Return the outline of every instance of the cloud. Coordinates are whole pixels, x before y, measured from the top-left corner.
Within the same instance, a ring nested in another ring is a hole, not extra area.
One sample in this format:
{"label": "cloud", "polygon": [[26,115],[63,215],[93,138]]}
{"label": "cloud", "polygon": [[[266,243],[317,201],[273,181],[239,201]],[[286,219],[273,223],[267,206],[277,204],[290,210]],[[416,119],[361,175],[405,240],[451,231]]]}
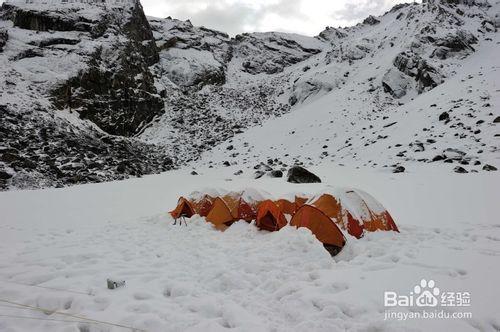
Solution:
{"label": "cloud", "polygon": [[318,34],[327,26],[346,26],[353,25],[361,21],[369,15],[379,15],[388,10],[398,2],[408,2],[412,0],[140,0],[147,15],[157,17],[165,17],[169,16],[184,20],[190,19],[194,25],[208,27],[234,35],[245,32],[257,32],[270,31],[293,32],[313,36]]}
{"label": "cloud", "polygon": [[379,15],[390,9],[395,4],[401,2],[408,2],[412,0],[291,0],[185,0],[181,1],[175,0],[141,0],[147,14],[153,16],[170,16],[180,19],[190,19],[194,25],[201,25],[226,32],[232,35],[244,32],[265,31],[276,31],[293,32],[312,36],[318,34],[327,26],[346,26],[355,24],[361,21],[369,15]]}
{"label": "cloud", "polygon": [[[201,25],[223,31],[233,35],[244,32],[251,31],[263,31],[269,17],[278,15],[278,19],[282,18],[295,19],[300,18],[307,19],[300,11],[301,0],[254,1],[236,0],[215,0],[211,1],[197,0],[178,1],[168,0],[142,0],[143,6],[147,14],[153,16],[171,16],[182,20],[190,19],[194,25]],[[273,30],[285,31],[288,29],[278,27],[273,25]]]}
{"label": "cloud", "polygon": [[172,16],[191,20],[196,25],[201,25],[226,32],[232,35],[240,33],[246,30],[251,30],[257,28],[256,24],[258,23],[262,14],[261,9],[257,9],[242,3],[236,3],[223,6],[218,4],[206,6],[206,7],[197,11],[193,11],[189,8],[179,8]]}
{"label": "cloud", "polygon": [[345,4],[344,8],[335,12],[331,14],[332,19],[336,21],[341,21],[350,22],[353,24],[363,20],[365,18],[370,15],[379,15],[391,7],[396,3],[395,1],[373,0],[359,0],[355,2],[349,2]]}

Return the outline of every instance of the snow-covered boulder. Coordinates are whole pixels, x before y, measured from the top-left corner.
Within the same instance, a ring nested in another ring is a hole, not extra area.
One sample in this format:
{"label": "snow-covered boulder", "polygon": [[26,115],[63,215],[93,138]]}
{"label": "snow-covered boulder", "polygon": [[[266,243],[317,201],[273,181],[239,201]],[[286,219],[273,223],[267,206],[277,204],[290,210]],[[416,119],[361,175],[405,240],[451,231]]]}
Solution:
{"label": "snow-covered boulder", "polygon": [[190,21],[183,21],[170,18],[165,19],[151,19],[151,25],[156,43],[160,51],[160,60],[161,74],[166,76],[175,84],[182,88],[191,87],[201,88],[206,85],[219,85],[224,83],[226,78],[226,68],[227,62],[232,58],[232,47],[230,43],[230,39],[227,34],[202,27],[196,27],[192,25]]}
{"label": "snow-covered boulder", "polygon": [[410,80],[411,80],[408,76],[401,72],[393,68],[392,68],[382,77],[382,86],[385,92],[389,93],[395,98],[400,98],[406,95],[407,90],[411,85]]}
{"label": "snow-covered boulder", "polygon": [[172,49],[161,53],[161,62],[167,76],[170,80],[179,86],[185,87],[196,86],[203,86],[209,84],[223,84],[225,81],[225,73],[224,66],[215,60],[211,52],[203,50],[197,50]]}
{"label": "snow-covered boulder", "polygon": [[402,52],[396,56],[393,62],[394,66],[400,71],[413,78],[417,83],[417,87],[418,93],[431,89],[442,83],[443,79],[439,71],[418,55],[410,51],[408,52]]}
{"label": "snow-covered boulder", "polygon": [[381,22],[372,15],[371,15],[369,16],[365,19],[363,20],[363,24],[371,25],[375,25],[380,23]]}
{"label": "snow-covered boulder", "polygon": [[287,182],[294,183],[321,183],[321,179],[316,175],[304,168],[300,166],[293,166],[288,170],[287,177]]}
{"label": "snow-covered boulder", "polygon": [[322,32],[321,31],[317,37],[317,38],[321,40],[333,42],[337,41],[340,39],[346,38],[348,35],[343,29],[331,27],[326,27]]}
{"label": "snow-covered boulder", "polygon": [[235,37],[234,48],[234,56],[238,57],[242,62],[242,70],[251,74],[265,73],[270,74],[274,74],[282,72],[284,68],[302,61],[320,52],[325,46],[323,42],[317,39],[293,34],[279,33],[273,32],[271,33],[244,33]]}

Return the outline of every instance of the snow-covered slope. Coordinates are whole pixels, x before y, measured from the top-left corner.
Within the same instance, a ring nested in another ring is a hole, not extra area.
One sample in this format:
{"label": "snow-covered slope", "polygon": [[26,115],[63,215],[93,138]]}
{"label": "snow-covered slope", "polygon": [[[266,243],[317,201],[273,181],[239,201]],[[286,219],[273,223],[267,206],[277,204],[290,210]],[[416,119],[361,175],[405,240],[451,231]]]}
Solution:
{"label": "snow-covered slope", "polygon": [[[330,161],[356,167],[368,166],[379,168],[397,165],[412,168],[418,167],[418,163],[449,163],[450,170],[459,165],[470,171],[480,171],[485,164],[498,165],[500,156],[498,150],[498,125],[495,121],[499,115],[500,95],[499,91],[500,59],[491,55],[497,52],[500,39],[497,33],[492,39],[477,49],[476,53],[465,59],[454,75],[445,82],[427,93],[421,94],[401,106],[393,105],[377,106],[366,91],[367,85],[357,85],[358,80],[346,84],[325,96],[297,108],[287,115],[251,129],[227,142],[241,153],[233,158],[224,144],[203,156],[204,163],[209,164],[226,161],[247,167],[276,158],[289,165],[298,162],[315,165],[319,161]],[[369,68],[353,74],[377,77]],[[450,115],[440,121],[443,113]]]}
{"label": "snow-covered slope", "polygon": [[0,152],[0,188],[30,188],[102,181],[159,172],[178,167],[218,166],[236,164],[246,169],[271,159],[274,168],[299,163],[314,165],[326,161],[358,167],[411,169],[427,163],[441,163],[458,172],[498,169],[498,56],[499,1],[456,1],[436,0],[398,5],[380,17],[371,16],[356,26],[344,28],[327,28],[315,38],[275,32],[241,34],[232,39],[223,33],[174,19],[146,18],[138,2],[107,1],[103,4],[25,2],[13,0],[3,4],[0,16],[0,59],[1,63],[0,132],[3,143]]}
{"label": "snow-covered slope", "polygon": [[287,113],[290,109],[286,90],[291,73],[284,73],[285,68],[310,57],[325,48],[325,43],[313,38],[291,34],[275,33],[259,33],[239,35],[230,40],[226,34],[204,28],[195,27],[188,21],[150,18],[150,20],[160,52],[160,60],[156,70],[159,80],[158,85],[166,91],[166,112],[150,124],[139,137],[146,142],[162,145],[168,152],[175,151],[175,157],[187,162],[197,159],[201,153],[243,131],[249,127],[261,124],[270,118]]}
{"label": "snow-covered slope", "polygon": [[[320,35],[321,39],[331,40],[333,49],[288,69],[296,76],[291,97],[296,104],[291,113],[249,130],[204,155],[201,164],[219,165],[225,162],[244,168],[258,167],[259,163],[273,160],[271,166],[285,169],[287,165],[298,163],[313,165],[323,161],[329,161],[348,166],[384,168],[400,166],[414,168],[423,163],[446,163],[450,169],[477,171],[495,169],[485,165],[498,167],[500,155],[498,151],[498,129],[500,97],[499,88],[500,59],[493,55],[499,52],[500,38],[498,33],[480,29],[488,24],[481,15],[486,7],[462,9],[472,11],[464,17],[458,16],[461,6],[450,8],[433,2],[422,5],[399,6],[369,25],[365,24],[333,33],[331,27]],[[482,31],[473,47],[464,43],[452,49],[456,35],[467,34],[471,31]],[[445,39],[448,46],[445,59],[436,58],[436,51],[444,49]],[[447,24],[452,18],[462,23]],[[498,3],[489,11],[494,12],[499,8]],[[396,99],[394,86],[400,87]],[[413,67],[412,61],[421,63]],[[304,67],[305,73],[297,74]]]}

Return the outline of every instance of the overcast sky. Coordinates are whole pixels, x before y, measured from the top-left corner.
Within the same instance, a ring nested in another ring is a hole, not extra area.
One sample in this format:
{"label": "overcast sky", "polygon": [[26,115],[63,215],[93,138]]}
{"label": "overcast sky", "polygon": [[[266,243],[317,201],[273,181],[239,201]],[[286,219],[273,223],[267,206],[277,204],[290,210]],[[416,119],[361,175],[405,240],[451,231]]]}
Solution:
{"label": "overcast sky", "polygon": [[272,31],[293,32],[312,36],[318,34],[327,26],[349,26],[359,22],[371,14],[380,15],[399,2],[413,2],[409,0],[141,0],[147,16],[164,17],[169,16],[180,19],[190,19],[194,25],[199,25],[223,31],[233,35],[244,32],[265,31]]}
{"label": "overcast sky", "polygon": [[376,15],[382,14],[396,4],[403,2],[412,2],[412,0],[140,0],[147,15],[157,17],[165,17],[169,16],[183,20],[190,19],[194,25],[207,27],[226,32],[232,35],[244,32],[257,32],[270,31],[293,32],[313,36],[318,34],[327,26],[342,27],[356,24],[371,14]]}

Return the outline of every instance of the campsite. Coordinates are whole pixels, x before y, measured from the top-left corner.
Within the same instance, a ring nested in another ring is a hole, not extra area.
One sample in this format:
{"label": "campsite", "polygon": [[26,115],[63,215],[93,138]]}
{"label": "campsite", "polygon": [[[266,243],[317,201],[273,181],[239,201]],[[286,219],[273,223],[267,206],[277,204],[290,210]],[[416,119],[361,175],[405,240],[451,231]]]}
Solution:
{"label": "campsite", "polygon": [[500,55],[500,0],[0,0],[0,332],[500,332]]}
{"label": "campsite", "polygon": [[[2,296],[53,310],[68,308],[66,312],[152,331],[207,330],[233,329],[246,331],[291,330],[363,330],[374,326],[385,331],[437,330],[447,328],[468,331],[472,325],[483,331],[496,331],[498,289],[489,287],[496,283],[500,232],[497,221],[488,216],[500,214],[495,194],[497,190],[495,179],[489,176],[476,175],[462,183],[456,182],[460,175],[428,172],[425,177],[411,173],[397,178],[391,173],[379,174],[326,165],[310,169],[323,178],[323,184],[292,184],[273,178],[253,180],[235,178],[228,182],[225,171],[199,168],[200,175],[192,177],[187,170],[113,183],[78,186],[69,189],[0,193],[0,208],[8,223],[2,223],[0,272],[3,279],[0,289]],[[346,245],[334,258],[308,229],[288,225],[275,232],[261,230],[245,221],[235,222],[222,233],[203,217],[194,216],[181,225],[176,224],[168,212],[176,206],[179,196],[213,187],[236,191],[250,187],[278,198],[298,191],[311,194],[328,191],[327,183],[342,187],[364,188],[388,209],[400,232],[369,232],[359,240],[345,232]],[[442,290],[471,292],[473,319],[384,320],[383,291],[408,292],[421,278],[434,279]],[[39,329],[64,330],[64,324],[50,321],[16,321],[16,326],[22,330]],[[126,287],[111,290],[106,288],[106,278],[126,279]],[[83,322],[75,324],[95,331],[113,328]],[[83,293],[70,293],[24,285],[38,285]],[[4,312],[14,314],[20,310],[6,308]],[[468,192],[476,192],[473,200]]]}
{"label": "campsite", "polygon": [[206,221],[212,223],[218,230],[224,230],[231,226],[234,222],[242,220],[249,222],[255,221],[255,226],[262,230],[271,231],[278,231],[289,223],[291,226],[308,228],[312,233],[334,257],[345,246],[345,239],[339,227],[359,239],[367,232],[382,231],[399,231],[388,211],[370,195],[363,191],[350,188],[328,188],[337,194],[323,193],[308,199],[304,193],[294,194],[290,199],[282,198],[275,200],[270,199],[269,194],[264,194],[252,189],[245,189],[238,192],[226,192],[212,188],[205,192],[197,192],[190,194],[190,198],[179,197],[176,208],[169,212],[175,220],[174,225],[179,221],[187,226],[186,218],[190,218],[197,215],[202,217],[206,216]]}

